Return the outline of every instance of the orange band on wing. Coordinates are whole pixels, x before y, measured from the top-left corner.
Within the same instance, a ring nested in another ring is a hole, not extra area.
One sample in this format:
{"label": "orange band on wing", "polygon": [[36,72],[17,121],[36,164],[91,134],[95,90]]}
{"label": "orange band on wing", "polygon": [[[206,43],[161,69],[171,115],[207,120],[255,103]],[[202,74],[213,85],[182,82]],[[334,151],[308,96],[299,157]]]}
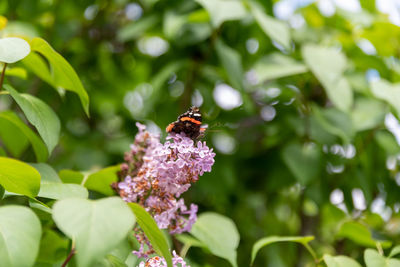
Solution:
{"label": "orange band on wing", "polygon": [[172,123],[168,125],[166,129],[166,132],[171,132],[174,126],[174,124]]}
{"label": "orange band on wing", "polygon": [[201,125],[201,122],[195,119],[188,117],[183,117],[179,119],[181,120],[179,121],[190,121],[196,124]]}

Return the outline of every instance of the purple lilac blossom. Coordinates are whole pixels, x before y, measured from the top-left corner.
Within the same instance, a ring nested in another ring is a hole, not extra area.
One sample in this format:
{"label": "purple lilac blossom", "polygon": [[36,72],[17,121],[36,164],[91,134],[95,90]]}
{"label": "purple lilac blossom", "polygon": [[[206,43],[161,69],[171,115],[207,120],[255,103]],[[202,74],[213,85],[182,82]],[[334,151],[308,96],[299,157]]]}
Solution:
{"label": "purple lilac blossom", "polygon": [[[140,204],[152,215],[160,229],[168,229],[171,234],[180,233],[190,231],[197,218],[197,205],[191,204],[189,210],[180,196],[190,188],[191,184],[195,182],[206,172],[210,172],[214,161],[215,153],[203,142],[198,141],[197,144],[183,133],[180,134],[172,133],[167,136],[167,141],[162,145],[159,136],[147,132],[144,125],[137,123],[139,131],[131,147],[130,151],[125,154],[125,162],[121,167],[120,176],[123,180],[117,184],[116,189],[125,202],[135,202]],[[140,257],[146,257],[153,252],[151,246],[143,232],[139,231],[135,234],[142,246],[144,241],[149,248],[146,252],[143,246],[135,254]]]}

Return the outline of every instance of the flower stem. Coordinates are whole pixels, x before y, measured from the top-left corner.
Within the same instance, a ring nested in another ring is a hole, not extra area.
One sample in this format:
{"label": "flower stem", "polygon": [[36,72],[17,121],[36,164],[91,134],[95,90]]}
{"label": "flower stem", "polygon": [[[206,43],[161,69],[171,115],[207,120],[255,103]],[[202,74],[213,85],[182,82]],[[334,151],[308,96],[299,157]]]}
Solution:
{"label": "flower stem", "polygon": [[185,244],[182,248],[179,254],[182,258],[185,258],[187,253],[191,246],[190,244]]}
{"label": "flower stem", "polygon": [[320,262],[319,261],[316,254],[309,244],[307,243],[302,243],[304,246],[309,252],[313,258],[316,263]]}
{"label": "flower stem", "polygon": [[381,243],[380,242],[376,242],[376,246],[378,251],[380,255],[384,256],[384,254]]}
{"label": "flower stem", "polygon": [[65,267],[71,259],[75,253],[76,252],[74,247],[72,247],[70,252],[65,260],[61,266],[61,267]]}
{"label": "flower stem", "polygon": [[0,81],[0,91],[3,86],[3,83],[6,69],[7,65],[7,63],[4,63],[3,69],[1,74]]}

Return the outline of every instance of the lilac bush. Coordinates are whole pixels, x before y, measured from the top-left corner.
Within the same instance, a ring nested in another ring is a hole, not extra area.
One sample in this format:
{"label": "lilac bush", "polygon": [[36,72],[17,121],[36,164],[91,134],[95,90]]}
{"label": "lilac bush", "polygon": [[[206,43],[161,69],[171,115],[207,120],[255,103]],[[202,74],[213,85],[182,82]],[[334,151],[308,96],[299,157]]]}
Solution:
{"label": "lilac bush", "polygon": [[[168,135],[164,144],[160,143],[160,136],[147,132],[144,125],[136,123],[139,130],[129,152],[125,153],[125,162],[121,167],[120,177],[122,181],[113,187],[126,202],[135,202],[140,204],[152,215],[160,229],[167,229],[172,234],[181,233],[190,231],[197,218],[197,205],[192,203],[188,209],[181,195],[189,189],[192,183],[196,182],[205,172],[210,172],[214,161],[215,153],[202,141],[195,142],[183,133],[178,134],[172,133]],[[140,250],[133,252],[140,257],[147,257],[154,252],[148,240],[140,228],[135,228],[135,234],[141,245]]]}

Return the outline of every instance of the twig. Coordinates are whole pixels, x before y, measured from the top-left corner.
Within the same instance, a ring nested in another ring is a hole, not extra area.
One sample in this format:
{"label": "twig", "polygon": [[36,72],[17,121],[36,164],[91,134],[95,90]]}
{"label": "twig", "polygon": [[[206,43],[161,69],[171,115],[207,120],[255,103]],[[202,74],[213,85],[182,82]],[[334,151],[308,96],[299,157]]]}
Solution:
{"label": "twig", "polygon": [[75,249],[76,248],[72,247],[70,252],[65,260],[61,266],[61,267],[65,267],[71,259],[75,253]]}
{"label": "twig", "polygon": [[0,91],[3,86],[3,83],[6,69],[7,65],[7,63],[4,63],[3,69],[1,74],[0,81]]}

